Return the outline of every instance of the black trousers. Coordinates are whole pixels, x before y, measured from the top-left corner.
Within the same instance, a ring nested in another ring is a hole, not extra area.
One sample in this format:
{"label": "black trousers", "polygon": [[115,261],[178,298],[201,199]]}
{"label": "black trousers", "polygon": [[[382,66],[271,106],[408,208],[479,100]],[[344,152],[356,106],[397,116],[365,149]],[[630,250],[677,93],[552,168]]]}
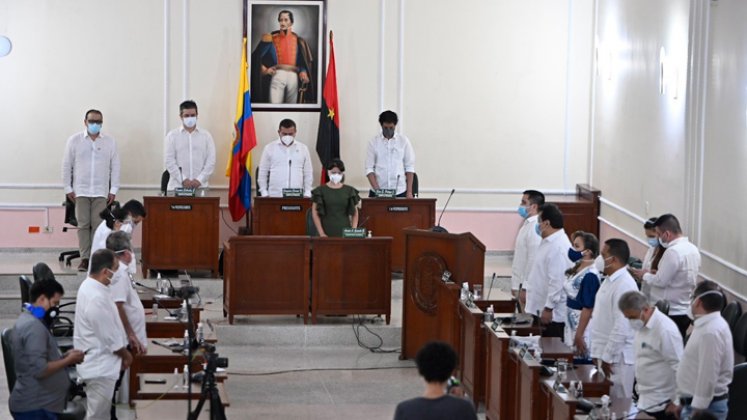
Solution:
{"label": "black trousers", "polygon": [[682,336],[684,342],[686,338],[687,330],[690,326],[691,322],[690,318],[686,315],[669,315],[670,319],[676,324]]}
{"label": "black trousers", "polygon": [[564,331],[565,323],[555,322],[551,322],[548,324],[543,326],[540,322],[540,318],[534,315],[533,314],[534,322],[534,326],[541,326],[542,328],[541,337],[557,337],[562,339],[560,340],[564,340]]}

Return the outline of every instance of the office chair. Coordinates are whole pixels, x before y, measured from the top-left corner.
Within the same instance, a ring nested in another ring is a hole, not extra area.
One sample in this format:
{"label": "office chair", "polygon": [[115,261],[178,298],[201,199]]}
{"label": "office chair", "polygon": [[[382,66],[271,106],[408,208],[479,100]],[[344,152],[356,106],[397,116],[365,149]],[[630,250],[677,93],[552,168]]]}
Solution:
{"label": "office chair", "polygon": [[170,174],[167,169],[162,173],[161,182],[161,194],[166,197],[168,186],[168,184],[170,180]]}
{"label": "office chair", "polygon": [[734,345],[734,350],[739,354],[743,356],[747,356],[747,312],[740,317],[735,326],[732,332],[733,339]]}
{"label": "office chair", "polygon": [[[58,346],[63,352],[73,348],[73,337],[74,329],[73,325],[74,313],[74,309],[68,309],[76,303],[74,301],[59,305],[60,310],[56,317],[53,319],[49,329],[52,334],[57,340]],[[34,279],[34,282],[44,279],[55,279],[54,274],[49,266],[43,262],[39,262],[33,266],[32,270]],[[30,301],[29,291],[32,283],[26,276],[20,276],[19,281],[21,287],[22,303]],[[26,294],[24,297],[24,288]]]}
{"label": "office chair", "polygon": [[735,366],[732,381],[729,387],[728,412],[727,420],[741,420],[747,418],[747,399],[744,398],[744,393],[747,388],[747,363],[742,363]]}
{"label": "office chair", "polygon": [[[13,355],[12,334],[13,328],[7,328],[2,331],[1,338],[4,365],[6,373],[6,378],[9,392],[12,392],[14,386],[17,378],[16,375]],[[78,398],[68,399],[64,412],[59,414],[59,420],[84,420],[86,413],[85,402]]]}
{"label": "office chair", "polygon": [[311,211],[312,213],[313,208],[309,208],[306,213],[306,233],[308,236],[315,237],[319,236],[318,232],[313,221],[312,215]]}
{"label": "office chair", "polygon": [[[66,195],[63,205],[65,208],[65,216],[64,223],[74,227],[70,228],[65,225],[62,230],[63,232],[67,232],[68,230],[77,228],[78,224],[75,214],[75,202]],[[62,262],[64,261],[66,266],[70,267],[73,259],[79,258],[80,254],[79,250],[74,250],[70,251],[65,251],[59,254],[58,260]]]}
{"label": "office chair", "polygon": [[260,188],[258,180],[259,169],[259,165],[255,170],[254,176],[255,184],[255,196],[257,197],[261,196],[260,192]]}
{"label": "office chair", "polygon": [[722,316],[726,321],[729,325],[731,331],[734,332],[735,327],[738,321],[742,314],[742,310],[740,305],[737,301],[733,301],[725,306],[721,312]]}
{"label": "office chair", "polygon": [[663,299],[656,302],[655,305],[656,308],[665,315],[668,315],[670,309],[670,305],[668,301]]}
{"label": "office chair", "polygon": [[21,295],[21,301],[22,305],[30,301],[30,289],[33,282],[26,276],[22,274],[19,278],[19,282]]}

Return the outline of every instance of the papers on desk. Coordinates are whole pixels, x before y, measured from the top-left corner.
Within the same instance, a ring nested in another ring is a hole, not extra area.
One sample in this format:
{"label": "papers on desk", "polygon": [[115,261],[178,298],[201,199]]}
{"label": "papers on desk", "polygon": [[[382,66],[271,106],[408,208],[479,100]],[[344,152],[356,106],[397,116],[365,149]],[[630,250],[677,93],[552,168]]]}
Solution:
{"label": "papers on desk", "polygon": [[530,348],[534,347],[539,348],[539,344],[540,336],[531,336],[527,337],[521,336],[511,336],[511,344],[516,346]]}
{"label": "papers on desk", "polygon": [[155,299],[167,299],[171,297],[165,294],[157,294],[152,297]]}

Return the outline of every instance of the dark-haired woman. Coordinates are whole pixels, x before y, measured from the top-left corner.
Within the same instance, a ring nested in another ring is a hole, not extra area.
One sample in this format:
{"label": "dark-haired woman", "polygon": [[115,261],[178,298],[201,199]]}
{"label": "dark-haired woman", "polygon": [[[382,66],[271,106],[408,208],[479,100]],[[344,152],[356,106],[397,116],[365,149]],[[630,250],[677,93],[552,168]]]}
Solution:
{"label": "dark-haired woman", "polygon": [[334,158],[327,167],[329,181],[324,185],[315,188],[312,192],[312,216],[314,224],[320,237],[341,237],[344,228],[357,227],[358,219],[358,210],[357,206],[360,200],[358,191],[354,188],[344,184],[344,175],[345,167],[343,161]]}

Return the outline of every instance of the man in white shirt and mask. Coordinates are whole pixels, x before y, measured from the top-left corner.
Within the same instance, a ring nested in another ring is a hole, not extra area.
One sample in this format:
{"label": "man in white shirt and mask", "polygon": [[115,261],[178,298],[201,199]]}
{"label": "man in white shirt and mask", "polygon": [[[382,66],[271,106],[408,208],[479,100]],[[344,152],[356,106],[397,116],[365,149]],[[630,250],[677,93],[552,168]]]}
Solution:
{"label": "man in white shirt and mask", "polygon": [[378,118],[382,132],[368,142],[365,164],[366,174],[372,189],[369,193],[370,198],[375,196],[374,190],[383,189],[394,189],[398,197],[414,198],[413,185],[415,169],[415,154],[409,139],[402,134],[395,131],[398,120],[397,114],[391,111],[383,111]]}
{"label": "man in white shirt and mask", "polygon": [[723,293],[715,282],[704,280],[695,287],[692,300],[688,309],[688,315],[693,318],[693,329],[685,347],[683,355],[676,374],[677,392],[679,396],[679,406],[668,407],[668,411],[675,412],[681,411],[679,419],[688,420],[697,413],[705,411],[713,415],[720,420],[725,420],[728,416],[728,403],[729,385],[733,379],[734,359],[733,337],[729,326],[720,313],[726,302]]}
{"label": "man in white shirt and mask", "polygon": [[651,303],[661,300],[669,301],[669,316],[677,325],[684,339],[687,330],[690,324],[690,320],[687,315],[691,295],[696,283],[701,263],[700,251],[683,234],[679,222],[673,214],[666,214],[659,217],[654,224],[655,230],[659,239],[659,243],[666,249],[658,265],[658,269],[654,272],[647,270],[635,270],[634,274],[650,287],[649,293]]}
{"label": "man in white shirt and mask", "polygon": [[563,228],[563,215],[555,204],[545,204],[539,211],[538,222],[535,228],[535,233],[542,238],[538,248],[526,282],[526,312],[536,316],[540,324],[544,326],[542,336],[564,338],[564,331],[567,312],[567,298],[563,287],[566,279],[565,271],[573,265],[568,258],[568,250],[572,245]]}
{"label": "man in white shirt and mask", "polygon": [[101,132],[103,117],[100,111],[92,109],[86,112],[84,119],[85,131],[73,135],[67,141],[62,164],[62,179],[65,192],[68,198],[75,202],[75,211],[78,224],[78,238],[81,261],[77,271],[87,271],[91,252],[91,246],[94,230],[101,222],[100,214],[106,206],[114,201],[120,185],[120,162],[114,137]]}
{"label": "man in white shirt and mask", "polygon": [[683,340],[675,323],[651,304],[643,293],[636,291],[630,291],[623,294],[618,304],[619,308],[630,323],[631,329],[636,332],[634,341],[636,386],[639,396],[637,407],[658,420],[665,420],[669,418],[665,408],[676,399],[676,373],[683,351]]}
{"label": "man in white shirt and mask", "polygon": [[296,125],[294,121],[289,119],[283,119],[279,125],[278,134],[279,138],[264,147],[259,164],[258,176],[259,194],[264,197],[283,197],[283,189],[302,189],[304,197],[310,198],[313,180],[313,172],[310,154],[307,146],[296,139]]}
{"label": "man in white shirt and mask", "polygon": [[214,140],[208,131],[197,126],[198,110],[196,103],[190,99],[180,104],[180,117],[182,121],[182,126],[170,131],[165,137],[164,165],[170,176],[167,188],[170,192],[177,188],[186,188],[190,189],[205,188],[209,186],[209,179],[214,170],[216,158]]}
{"label": "man in white shirt and mask", "polygon": [[118,268],[118,262],[113,252],[107,249],[102,249],[91,255],[91,274],[83,282],[77,292],[74,325],[74,348],[79,349],[85,353],[85,359],[77,368],[77,373],[86,385],[87,402],[86,411],[88,420],[109,420],[111,415],[112,399],[116,383],[121,371],[126,370],[132,362],[132,356],[127,349],[128,341],[111,294],[109,286]]}
{"label": "man in white shirt and mask", "polygon": [[631,291],[637,291],[637,285],[628,271],[627,264],[630,257],[630,251],[628,245],[624,240],[614,238],[606,241],[602,249],[601,258],[595,261],[600,272],[607,276],[601,285],[597,293],[590,323],[591,356],[593,360],[613,383],[610,393],[611,398],[631,398],[634,378],[634,351],[633,347],[634,333],[629,322],[618,307],[618,303],[624,294]]}
{"label": "man in white shirt and mask", "polygon": [[[539,209],[544,205],[545,197],[541,192],[534,190],[525,190],[522,195],[521,204],[518,209],[518,213],[522,217],[523,221],[519,231],[516,237],[512,266],[511,286],[512,294],[524,303],[526,299],[525,293],[522,289],[522,285],[526,283],[527,277],[532,266],[535,254],[542,238],[536,234],[535,227],[537,224]],[[521,298],[519,295],[521,289]]]}

